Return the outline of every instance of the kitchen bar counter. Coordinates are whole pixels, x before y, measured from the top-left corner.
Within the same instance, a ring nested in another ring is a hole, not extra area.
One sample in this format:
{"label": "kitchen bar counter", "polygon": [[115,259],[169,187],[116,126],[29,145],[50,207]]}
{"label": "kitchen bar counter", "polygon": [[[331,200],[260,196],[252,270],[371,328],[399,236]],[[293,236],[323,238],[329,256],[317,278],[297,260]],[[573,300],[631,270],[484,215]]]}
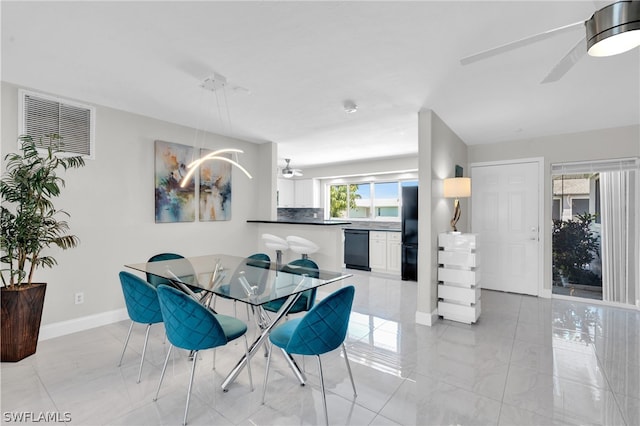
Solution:
{"label": "kitchen bar counter", "polygon": [[278,220],[274,221],[268,220],[247,220],[247,223],[258,223],[271,224],[304,225],[327,226],[341,226],[350,225],[352,222],[338,221],[328,221],[324,220],[312,221],[294,221]]}
{"label": "kitchen bar counter", "polygon": [[[343,269],[343,227],[350,223],[346,221],[295,221],[279,220],[275,221],[265,220],[247,220],[251,227],[255,227],[258,238],[258,251],[268,254],[274,260],[276,256],[275,251],[267,248],[261,236],[266,233],[275,235],[283,239],[289,236],[297,236],[310,240],[320,247],[318,251],[308,256],[315,261],[321,269],[339,271]],[[290,249],[282,252],[283,262],[287,263],[301,256]]]}

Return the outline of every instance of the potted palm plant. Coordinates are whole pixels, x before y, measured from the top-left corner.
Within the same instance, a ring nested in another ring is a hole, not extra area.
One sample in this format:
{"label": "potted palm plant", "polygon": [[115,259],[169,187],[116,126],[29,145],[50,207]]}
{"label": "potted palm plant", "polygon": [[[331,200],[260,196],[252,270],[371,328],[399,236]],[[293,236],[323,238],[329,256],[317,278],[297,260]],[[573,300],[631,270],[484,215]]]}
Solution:
{"label": "potted palm plant", "polygon": [[59,170],[84,166],[84,159],[79,156],[61,156],[62,137],[48,134],[45,142],[41,137],[37,142],[30,136],[19,136],[20,152],[5,155],[6,169],[0,181],[0,192],[2,196],[0,241],[2,270],[1,307],[1,361],[15,362],[35,353],[38,337],[46,287],[46,283],[33,283],[34,273],[38,267],[52,267],[58,263],[52,256],[43,254],[43,250],[52,247],[67,249],[76,246],[80,240],[74,235],[68,234],[69,227],[64,218],[70,216],[65,211],[57,209],[53,202],[60,194],[65,182],[58,174]]}

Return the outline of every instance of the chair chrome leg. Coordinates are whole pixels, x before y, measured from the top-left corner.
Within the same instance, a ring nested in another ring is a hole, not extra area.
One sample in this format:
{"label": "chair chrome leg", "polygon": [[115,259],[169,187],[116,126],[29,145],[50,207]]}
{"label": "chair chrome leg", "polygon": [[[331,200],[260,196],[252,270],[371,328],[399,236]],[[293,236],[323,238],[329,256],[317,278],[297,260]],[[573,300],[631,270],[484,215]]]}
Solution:
{"label": "chair chrome leg", "polygon": [[245,351],[247,358],[247,367],[249,378],[251,391],[254,391],[254,387],[252,377],[251,364],[251,360],[249,356],[249,351],[247,338],[245,333],[244,337],[245,345]]}
{"label": "chair chrome leg", "polygon": [[353,377],[351,368],[350,367],[350,362],[349,362],[345,344],[343,341],[342,346],[342,347],[346,364],[350,379],[352,384],[353,392],[354,397],[357,397],[357,394]]}
{"label": "chair chrome leg", "polygon": [[118,362],[118,367],[120,367],[126,350],[130,337],[134,323],[132,320],[129,329],[124,345],[119,363]]}
{"label": "chair chrome leg", "polygon": [[326,398],[325,387],[324,383],[322,366],[320,357],[318,354],[317,356],[319,371],[319,375],[321,386],[325,416],[325,426],[329,426],[328,418],[328,414]]}
{"label": "chair chrome leg", "polygon": [[216,354],[217,352],[215,347],[213,350],[213,363],[212,370],[215,370],[216,360]]}
{"label": "chair chrome leg", "polygon": [[198,351],[194,351],[194,354],[192,367],[190,376],[190,380],[188,389],[184,418],[182,425],[186,426],[187,422],[187,418],[190,401],[191,394],[194,377],[195,369],[196,368],[197,356]]}
{"label": "chair chrome leg", "polygon": [[148,340],[151,324],[147,324],[147,329],[145,334],[145,338],[141,358],[139,369],[139,373],[137,381],[137,383],[140,383],[141,379],[141,374],[145,357]]}
{"label": "chair chrome leg", "polygon": [[154,399],[153,397],[153,401],[156,401],[158,397],[159,392],[161,385],[162,384],[166,369],[173,345],[170,344],[167,353],[163,367],[160,378],[156,393]]}
{"label": "chair chrome leg", "polygon": [[[292,355],[287,352],[284,348],[279,348],[283,354],[289,366],[294,374],[298,380],[301,386],[305,385],[307,379],[304,373],[298,366],[295,360]],[[304,361],[304,356],[303,359]]]}
{"label": "chair chrome leg", "polygon": [[262,394],[261,404],[264,405],[265,401],[265,396],[267,384],[269,370],[272,351],[272,345],[270,342],[269,344],[265,344],[265,348],[267,348],[267,360],[265,374],[265,378],[264,378]]}

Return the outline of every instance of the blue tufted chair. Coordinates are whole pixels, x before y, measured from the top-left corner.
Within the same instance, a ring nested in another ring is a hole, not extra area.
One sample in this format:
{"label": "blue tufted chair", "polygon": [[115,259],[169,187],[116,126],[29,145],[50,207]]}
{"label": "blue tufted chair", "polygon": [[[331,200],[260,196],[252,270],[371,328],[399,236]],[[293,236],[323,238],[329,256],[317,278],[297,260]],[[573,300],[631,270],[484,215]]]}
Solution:
{"label": "blue tufted chair", "polygon": [[262,404],[264,404],[271,355],[273,344],[290,354],[307,355],[316,355],[318,362],[326,424],[329,425],[324,383],[320,355],[331,351],[341,346],[344,352],[344,356],[355,396],[357,396],[354,382],[344,342],[346,336],[355,290],[353,286],[347,286],[336,291],[318,303],[303,317],[290,320],[274,328],[270,333],[269,338],[271,345],[268,356],[262,395]]}
{"label": "blue tufted chair", "polygon": [[[152,262],[168,260],[184,259],[178,267],[181,281],[188,284],[196,282],[197,278],[192,266],[188,260],[182,255],[174,253],[161,253],[151,257],[147,262]],[[170,280],[150,273],[146,273],[146,278],[148,282],[157,288],[158,286],[163,284],[165,285],[174,286]],[[199,298],[202,293],[202,298],[211,297],[210,292],[204,292],[200,287],[188,285],[189,289],[195,293]],[[203,302],[206,300],[202,299],[200,300]]]}
{"label": "blue tufted chair", "polygon": [[[227,343],[245,335],[245,350],[248,355],[248,347],[246,337],[247,325],[241,321],[229,316],[214,314],[211,310],[183,292],[166,285],[160,285],[157,291],[168,340],[171,344],[167,353],[154,401],[157,400],[168,362],[173,346],[193,352],[193,360],[184,415],[183,425],[186,425],[190,399],[198,351],[226,345]],[[249,358],[247,364],[251,390],[253,390],[253,385]]]}
{"label": "blue tufted chair", "polygon": [[[152,262],[168,260],[180,259],[184,259],[184,256],[174,253],[160,253],[149,258],[148,262]],[[157,288],[160,284],[171,285],[171,282],[167,279],[148,273],[146,273],[146,278],[148,282],[152,285]]]}
{"label": "blue tufted chair", "polygon": [[[282,271],[297,274],[308,274],[314,278],[319,278],[319,267],[312,259],[301,259],[294,260],[283,266]],[[316,296],[316,288],[303,292],[292,308],[290,309],[289,314],[292,314],[310,310],[314,304]],[[262,305],[263,309],[272,312],[277,312],[285,302],[287,298],[285,297],[267,303]]]}
{"label": "blue tufted chair", "polygon": [[[261,268],[257,270],[254,268],[245,268],[241,265],[235,273],[231,280],[232,283],[237,279],[240,273],[247,275],[247,272],[252,275],[247,277],[248,281],[261,287],[263,287],[258,290],[262,292],[265,285],[265,280],[267,277],[267,273],[266,273],[270,266],[270,258],[267,254],[261,253],[257,253],[246,257],[246,264],[254,267]],[[226,284],[221,286],[217,289],[222,293],[230,294],[230,284]],[[213,310],[218,296],[225,298],[223,295],[214,294]],[[237,317],[236,306],[236,301],[234,298],[234,316]],[[247,319],[249,319],[249,305],[245,303],[247,310]],[[262,273],[262,269],[264,269],[264,273]]]}
{"label": "blue tufted chair", "polygon": [[157,294],[156,288],[144,280],[126,271],[121,271],[119,275],[128,314],[131,320],[131,324],[126,338],[118,366],[121,365],[131,334],[134,323],[138,323],[147,324],[147,326],[137,382],[140,383],[142,370],[146,351],[150,328],[152,324],[159,323],[163,321]]}

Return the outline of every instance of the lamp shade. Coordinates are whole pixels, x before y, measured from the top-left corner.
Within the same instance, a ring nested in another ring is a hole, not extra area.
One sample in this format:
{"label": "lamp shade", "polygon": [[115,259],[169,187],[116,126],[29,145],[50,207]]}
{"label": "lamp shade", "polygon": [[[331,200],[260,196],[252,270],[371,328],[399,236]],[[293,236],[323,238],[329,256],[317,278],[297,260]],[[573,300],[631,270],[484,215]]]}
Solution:
{"label": "lamp shade", "polygon": [[598,57],[615,55],[632,49],[640,45],[640,2],[636,1],[618,1],[603,8],[595,12],[591,18],[585,22],[586,29],[587,47],[589,55]]}
{"label": "lamp shade", "polygon": [[470,197],[471,193],[471,179],[463,177],[459,177],[455,178],[450,178],[444,179],[444,184],[443,189],[444,197],[449,198],[463,198]]}

